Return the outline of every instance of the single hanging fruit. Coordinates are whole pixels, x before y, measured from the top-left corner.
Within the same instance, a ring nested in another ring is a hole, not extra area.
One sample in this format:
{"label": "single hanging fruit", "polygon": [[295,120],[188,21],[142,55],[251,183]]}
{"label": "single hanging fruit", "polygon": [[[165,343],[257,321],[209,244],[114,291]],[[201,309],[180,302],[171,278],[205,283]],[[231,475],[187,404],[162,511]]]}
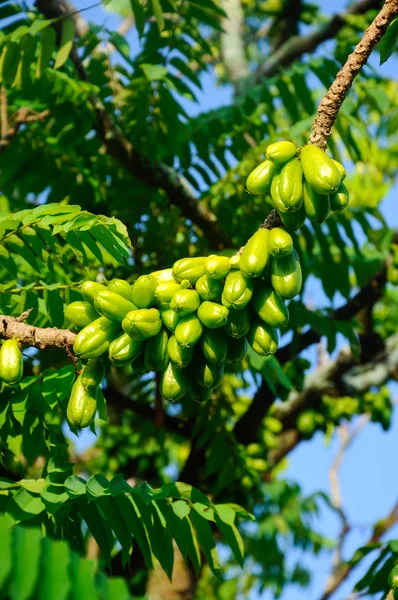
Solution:
{"label": "single hanging fruit", "polygon": [[268,160],[270,160],[276,164],[282,164],[286,162],[294,157],[296,153],[296,146],[292,142],[288,141],[279,141],[268,146],[266,150],[266,156]]}
{"label": "single hanging fruit", "polygon": [[212,389],[208,389],[202,386],[192,377],[189,378],[188,392],[190,396],[193,400],[197,402],[204,403],[208,401],[211,397],[213,391]]}
{"label": "single hanging fruit", "polygon": [[200,343],[204,358],[210,363],[219,364],[225,361],[227,354],[228,342],[228,338],[224,336],[221,332],[209,329],[205,329],[200,341]]}
{"label": "single hanging fruit", "polygon": [[228,343],[226,361],[231,364],[236,364],[241,362],[245,357],[247,353],[248,345],[246,337],[242,337],[240,338],[228,338]]}
{"label": "single hanging fruit", "polygon": [[122,322],[123,331],[129,335],[134,340],[142,341],[156,335],[162,329],[162,322],[160,318],[160,314],[158,310],[154,308],[149,309],[140,309],[128,313]]}
{"label": "single hanging fruit", "polygon": [[240,254],[236,254],[231,257],[230,258],[230,266],[231,270],[235,270],[241,268],[239,267],[240,263]]}
{"label": "single hanging fruit", "polygon": [[160,310],[160,316],[163,324],[169,331],[174,332],[177,326],[181,316],[171,309],[166,307],[162,307],[158,310]]}
{"label": "single hanging fruit", "polygon": [[224,256],[210,255],[205,262],[205,272],[210,278],[218,280],[223,280],[228,274],[230,270],[230,261],[229,257]]}
{"label": "single hanging fruit", "polygon": [[297,231],[304,223],[306,218],[306,214],[305,209],[303,204],[300,209],[294,212],[283,212],[279,211],[279,215],[282,222],[287,229]]}
{"label": "single hanging fruit", "polygon": [[275,173],[272,181],[271,188],[271,196],[273,204],[277,210],[281,213],[294,212],[295,210],[299,210],[299,207],[295,207],[291,208],[284,204],[280,195],[279,189],[281,172],[280,170]]}
{"label": "single hanging fruit", "polygon": [[249,303],[252,297],[254,287],[252,279],[246,276],[239,270],[230,273],[226,279],[222,296],[222,304],[228,308],[233,308],[237,310],[242,309]]}
{"label": "single hanging fruit", "polygon": [[197,313],[200,320],[205,326],[211,329],[215,329],[223,326],[227,323],[229,311],[226,307],[220,304],[212,302],[204,301],[200,306]]}
{"label": "single hanging fruit", "polygon": [[183,289],[175,292],[172,299],[170,303],[170,308],[180,315],[185,316],[191,313],[196,312],[200,304],[200,298],[198,293],[196,290],[188,289]]}
{"label": "single hanging fruit", "polygon": [[247,334],[250,329],[251,323],[250,312],[247,306],[244,310],[235,310],[231,308],[229,311],[228,321],[225,327],[225,331],[229,337],[235,338],[239,338],[243,337]]}
{"label": "single hanging fruit", "polygon": [[175,262],[173,266],[173,277],[179,282],[188,279],[191,285],[195,285],[199,278],[203,276],[205,272],[204,264],[205,264],[206,257],[198,257],[194,258],[187,258],[181,259]]}
{"label": "single hanging fruit", "polygon": [[81,383],[86,390],[92,390],[98,388],[100,385],[104,376],[104,366],[102,360],[95,358],[93,359],[89,359],[87,363],[84,367],[80,375]]}
{"label": "single hanging fruit", "polygon": [[275,353],[277,351],[279,342],[279,336],[278,329],[272,327],[259,320],[253,324],[247,336],[248,343],[257,354],[262,355],[267,355]]}
{"label": "single hanging fruit", "polygon": [[97,406],[97,392],[98,388],[91,389],[87,389],[82,385],[81,376],[79,376],[73,385],[67,408],[67,418],[70,425],[76,429],[80,429],[89,426],[94,418]]}
{"label": "single hanging fruit", "polygon": [[326,153],[316,146],[310,144],[304,146],[301,151],[301,163],[305,178],[309,185],[319,194],[324,195],[328,195],[335,192],[338,188],[342,179],[342,174],[339,167],[335,163]]}
{"label": "single hanging fruit", "polygon": [[221,297],[223,289],[223,282],[221,281],[210,278],[209,276],[205,274],[196,282],[195,288],[202,300],[214,301],[218,301]]}
{"label": "single hanging fruit", "polygon": [[84,327],[88,325],[95,320],[100,316],[94,308],[90,302],[84,301],[75,301],[66,306],[64,310],[64,314],[65,318],[73,324],[79,327]]}
{"label": "single hanging fruit", "polygon": [[334,164],[336,165],[340,172],[341,176],[341,181],[343,181],[345,179],[346,175],[346,171],[344,167],[340,162],[333,159],[332,159]]}
{"label": "single hanging fruit", "polygon": [[80,291],[84,299],[89,303],[93,304],[94,299],[95,295],[101,291],[106,291],[107,287],[106,286],[93,281],[85,281],[81,286]]}
{"label": "single hanging fruit", "polygon": [[275,163],[269,160],[265,160],[252,171],[249,175],[246,181],[246,188],[249,193],[254,195],[267,193],[270,189],[272,180],[277,168]]}
{"label": "single hanging fruit", "polygon": [[263,272],[268,260],[268,251],[267,242],[269,231],[264,228],[260,228],[247,242],[241,255],[240,266],[240,270],[249,277],[259,277]]}
{"label": "single hanging fruit", "polygon": [[120,279],[114,279],[109,282],[108,289],[109,290],[116,293],[125,298],[126,300],[131,301],[132,299],[132,290],[131,286],[127,281]]}
{"label": "single hanging fruit", "polygon": [[293,158],[282,166],[279,177],[279,182],[278,191],[283,204],[292,210],[298,210],[301,206],[303,202],[303,173],[301,164],[298,158]]}
{"label": "single hanging fruit", "polygon": [[200,320],[197,315],[192,313],[180,319],[180,320],[176,327],[175,332],[175,336],[177,341],[183,348],[187,347],[189,348],[195,346],[198,342],[201,336],[203,331],[203,327]]}
{"label": "single hanging fruit", "polygon": [[274,290],[265,285],[256,289],[253,300],[253,308],[262,321],[273,327],[285,328],[289,320],[289,311],[284,301],[276,294]]}
{"label": "single hanging fruit", "polygon": [[167,365],[169,361],[168,352],[168,336],[165,330],[161,329],[159,333],[146,341],[145,346],[144,357],[146,368],[147,366],[148,371],[162,371]]}
{"label": "single hanging fruit", "polygon": [[280,227],[276,227],[270,230],[267,241],[269,254],[274,257],[281,257],[286,256],[293,251],[293,240],[290,234],[284,229]]}
{"label": "single hanging fruit", "polygon": [[203,359],[195,363],[194,368],[195,380],[202,386],[207,389],[213,389],[217,387],[221,384],[224,373],[224,363],[216,364],[208,362]]}
{"label": "single hanging fruit", "polygon": [[110,345],[109,350],[109,358],[112,363],[117,366],[123,366],[129,363],[139,356],[143,350],[143,342],[141,341],[133,340],[130,336],[125,333],[121,333]]}
{"label": "single hanging fruit", "polygon": [[347,188],[344,183],[341,183],[337,191],[330,195],[330,202],[331,210],[338,212],[344,210],[348,206],[349,202],[349,193]]}
{"label": "single hanging fruit", "polygon": [[15,384],[22,378],[23,372],[23,358],[17,339],[8,339],[3,342],[0,351],[0,380],[8,384]]}
{"label": "single hanging fruit", "polygon": [[180,288],[180,284],[174,281],[168,281],[159,283],[155,289],[155,293],[157,304],[160,306],[170,303],[173,296]]}
{"label": "single hanging fruit", "polygon": [[144,355],[143,351],[141,354],[134,359],[131,363],[131,375],[134,377],[139,377],[147,372],[147,368],[145,364]]}
{"label": "single hanging fruit", "polygon": [[110,344],[120,331],[120,324],[110,320],[105,317],[100,317],[94,321],[79,332],[75,338],[73,348],[76,355],[84,359],[97,358],[107,351]]}
{"label": "single hanging fruit", "polygon": [[173,269],[171,268],[166,268],[168,269],[159,270],[151,273],[152,276],[156,278],[157,282],[159,283],[167,281],[175,281],[173,274]]}
{"label": "single hanging fruit", "polygon": [[162,396],[167,400],[171,402],[175,402],[179,400],[184,396],[188,389],[188,379],[186,371],[177,367],[170,362],[165,370],[163,371],[160,384],[160,391]]}
{"label": "single hanging fruit", "polygon": [[132,311],[137,310],[137,306],[115,292],[108,290],[104,290],[96,294],[94,298],[94,307],[99,314],[111,320],[121,323],[125,316]]}
{"label": "single hanging fruit", "polygon": [[151,275],[143,275],[138,278],[135,282],[132,288],[132,301],[138,308],[143,309],[147,309],[153,307],[156,303],[156,299],[155,292],[158,282],[156,278]]}
{"label": "single hanging fruit", "polygon": [[329,217],[330,211],[330,196],[326,195],[322,195],[318,193],[311,187],[306,180],[304,184],[303,196],[304,200],[304,208],[306,213],[310,220],[320,224],[324,222]]}
{"label": "single hanging fruit", "polygon": [[271,265],[271,283],[274,290],[279,296],[286,299],[290,299],[296,296],[300,292],[302,285],[302,274],[300,262],[298,255],[294,248],[293,252],[288,256],[281,258],[273,258]]}
{"label": "single hanging fruit", "polygon": [[174,335],[169,338],[168,343],[168,354],[171,362],[180,369],[185,368],[190,364],[193,358],[194,354],[194,347],[183,347],[179,345]]}

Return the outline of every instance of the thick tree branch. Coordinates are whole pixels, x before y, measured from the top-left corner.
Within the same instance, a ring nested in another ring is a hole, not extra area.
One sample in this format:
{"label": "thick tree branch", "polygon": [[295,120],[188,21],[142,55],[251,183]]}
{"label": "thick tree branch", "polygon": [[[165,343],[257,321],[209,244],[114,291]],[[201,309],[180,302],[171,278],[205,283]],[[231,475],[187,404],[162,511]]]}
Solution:
{"label": "thick tree branch", "polygon": [[348,17],[352,15],[365,13],[368,9],[379,8],[381,4],[381,0],[358,0],[350,5],[344,13],[337,13],[324,25],[320,26],[306,36],[293,36],[282,45],[260,66],[256,73],[255,78],[256,83],[261,83],[264,77],[271,77],[279,72],[282,67],[287,67],[306,53],[312,53],[321,43],[333,38],[346,23]]}
{"label": "thick tree branch", "polygon": [[32,326],[23,322],[18,318],[4,315],[0,315],[0,339],[6,339],[17,338],[22,345],[28,347],[34,347],[41,350],[58,348],[69,349],[73,344],[76,334],[68,330],[64,330],[55,328],[43,328]]}
{"label": "thick tree branch", "polygon": [[[171,203],[179,208],[184,216],[190,220],[203,231],[212,246],[216,248],[233,245],[218,224],[216,216],[199,200],[194,196],[188,183],[182,175],[167,165],[162,163],[155,164],[136,150],[115,124],[105,108],[100,98],[93,96],[90,100],[95,114],[94,128],[106,151],[110,155],[134,177],[144,182],[150,187],[163,190]],[[68,7],[65,3],[54,0],[36,0],[36,6],[43,14],[48,19],[59,17],[68,13]],[[75,65],[79,78],[84,81],[89,81],[86,71],[75,49],[71,53],[71,58]],[[61,24],[57,22],[56,27]]]}
{"label": "thick tree branch", "polygon": [[224,64],[227,72],[233,84],[238,87],[240,82],[244,81],[249,73],[249,69],[246,54],[245,46],[243,40],[244,12],[242,7],[241,0],[222,0],[222,7],[228,16],[222,20],[223,31],[220,36],[221,52]]}
{"label": "thick tree branch", "polygon": [[385,32],[388,26],[398,13],[398,0],[386,0],[381,10],[374,20],[365,32],[362,39],[337,75],[334,81],[319,106],[310,137],[310,143],[319,147],[325,149],[340,108],[352,84],[354,79],[358,74],[360,70],[366,63],[373,49],[378,43]]}

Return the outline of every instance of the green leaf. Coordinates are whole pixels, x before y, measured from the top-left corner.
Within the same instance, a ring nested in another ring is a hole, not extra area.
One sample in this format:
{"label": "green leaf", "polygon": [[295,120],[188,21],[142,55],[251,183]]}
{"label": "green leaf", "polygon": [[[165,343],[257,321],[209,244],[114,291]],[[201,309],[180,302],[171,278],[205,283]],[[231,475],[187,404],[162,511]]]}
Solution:
{"label": "green leaf", "polygon": [[13,566],[12,559],[12,539],[11,534],[12,530],[10,527],[11,522],[7,515],[0,515],[0,589],[4,589],[4,584],[8,577]]}
{"label": "green leaf", "polygon": [[110,496],[102,496],[96,501],[101,510],[105,519],[109,524],[122,547],[122,560],[124,567],[129,561],[130,557],[130,553],[132,550],[132,534],[126,526],[126,522],[123,518],[122,513],[118,511],[119,506],[115,500],[115,499]]}
{"label": "green leaf", "polygon": [[[149,540],[148,533],[143,516],[143,512],[139,509],[140,501],[139,499],[122,495],[117,495],[114,499],[117,506],[123,516],[123,518],[127,525],[129,531],[132,532],[133,536],[141,551],[147,568],[152,569],[153,567],[152,553]],[[141,500],[141,507],[145,505]]]}
{"label": "green leaf", "polygon": [[150,0],[151,2],[153,13],[155,17],[158,27],[160,33],[163,30],[164,26],[164,21],[163,10],[161,5],[160,0]]}
{"label": "green leaf", "polygon": [[15,522],[18,522],[29,519],[39,514],[45,510],[45,507],[40,497],[33,494],[22,488],[11,498],[6,512],[12,517]]}
{"label": "green leaf", "polygon": [[174,561],[174,554],[172,540],[170,532],[167,526],[167,523],[155,502],[148,505],[148,507],[152,514],[152,520],[148,529],[152,549],[153,553],[168,576],[171,581]]}
{"label": "green leaf", "polygon": [[111,563],[111,552],[114,545],[114,540],[110,526],[104,519],[95,502],[88,503],[84,498],[80,498],[78,501],[79,510],[91,534],[96,541],[108,565]]}
{"label": "green leaf", "polygon": [[52,27],[48,27],[41,33],[40,40],[40,51],[39,55],[35,75],[37,79],[41,78],[43,74],[49,65],[52,56],[55,49],[56,41],[56,35],[55,31]]}
{"label": "green leaf", "polygon": [[44,291],[44,298],[49,319],[50,325],[54,327],[61,328],[63,324],[64,320],[64,305],[59,290],[48,290],[48,289]]}
{"label": "green leaf", "polygon": [[10,597],[14,600],[24,600],[32,597],[39,576],[40,554],[40,549],[42,541],[42,537],[39,529],[16,527],[13,532],[13,538],[14,538],[12,562],[13,575],[10,587]]}
{"label": "green leaf", "polygon": [[44,537],[43,542],[42,563],[43,567],[41,573],[38,598],[41,600],[49,600],[53,598],[59,600],[67,600],[71,584],[68,572],[68,547],[66,542],[58,540],[51,540]]}
{"label": "green leaf", "polygon": [[64,486],[66,491],[71,498],[77,498],[83,495],[85,495],[86,491],[86,482],[81,478],[75,475],[72,475],[65,480]]}
{"label": "green leaf", "polygon": [[379,42],[378,47],[380,54],[380,66],[390,58],[396,47],[398,39],[398,18],[395,18],[390,24],[387,30]]}
{"label": "green leaf", "polygon": [[189,515],[190,511],[190,507],[188,503],[186,501],[182,500],[178,500],[174,502],[171,505],[173,512],[177,515],[179,519],[182,519],[188,515]]}
{"label": "green leaf", "polygon": [[242,538],[236,526],[232,523],[227,523],[216,515],[216,522],[219,528],[223,535],[224,541],[228,543],[239,565],[243,568],[244,552],[244,546]]}
{"label": "green leaf", "polygon": [[57,53],[54,66],[54,69],[58,69],[63,66],[68,58],[73,47],[73,43],[75,32],[75,24],[73,18],[67,18],[63,19],[62,24],[62,32],[61,36],[60,47]]}
{"label": "green leaf", "polygon": [[88,481],[86,485],[86,491],[89,502],[90,501],[105,495],[110,495],[111,493],[109,486],[109,482],[104,475],[100,474],[96,474],[91,477]]}
{"label": "green leaf", "polygon": [[70,591],[71,596],[71,600],[79,600],[92,598],[96,598],[97,594],[94,581],[95,563],[93,560],[82,559],[76,553],[71,553],[70,567],[71,579],[71,583],[72,583]]}
{"label": "green leaf", "polygon": [[18,482],[20,486],[27,490],[27,491],[35,493],[40,494],[44,488],[46,484],[44,479],[32,480],[23,479]]}
{"label": "green leaf", "polygon": [[197,532],[198,540],[204,552],[212,572],[218,577],[220,576],[220,566],[219,559],[214,539],[209,522],[201,517],[197,512],[191,510],[190,518]]}
{"label": "green leaf", "polygon": [[145,13],[144,9],[139,0],[130,0],[131,5],[135,18],[135,22],[139,36],[140,38],[143,35],[145,26]]}
{"label": "green leaf", "polygon": [[146,78],[150,81],[159,81],[164,79],[168,74],[167,68],[163,67],[163,66],[151,64],[144,63],[140,65],[140,69],[141,68]]}

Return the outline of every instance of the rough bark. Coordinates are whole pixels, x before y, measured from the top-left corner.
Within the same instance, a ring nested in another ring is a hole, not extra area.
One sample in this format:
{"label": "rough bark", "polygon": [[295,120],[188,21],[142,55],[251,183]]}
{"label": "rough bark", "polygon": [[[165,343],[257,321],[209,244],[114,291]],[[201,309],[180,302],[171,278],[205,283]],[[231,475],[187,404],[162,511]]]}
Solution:
{"label": "rough bark", "polygon": [[68,330],[64,330],[55,328],[42,328],[33,326],[22,322],[21,317],[17,318],[0,314],[0,339],[6,339],[17,338],[21,344],[26,347],[34,347],[41,350],[58,348],[65,349],[72,347],[76,334]]}

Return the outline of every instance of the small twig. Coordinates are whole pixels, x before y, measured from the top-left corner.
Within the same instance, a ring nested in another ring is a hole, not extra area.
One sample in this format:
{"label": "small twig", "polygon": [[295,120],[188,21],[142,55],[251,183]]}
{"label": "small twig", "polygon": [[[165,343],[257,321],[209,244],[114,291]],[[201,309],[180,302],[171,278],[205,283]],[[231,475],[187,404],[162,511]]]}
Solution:
{"label": "small twig", "polygon": [[[24,106],[23,108],[19,109],[13,121],[13,126],[7,129],[5,133],[1,135],[0,146],[0,153],[7,147],[12,140],[17,134],[21,126],[25,124],[43,121],[45,119],[49,116],[50,112],[49,110],[45,110],[39,113],[33,114],[29,114],[32,110]],[[3,111],[3,102],[1,105]],[[2,124],[3,122],[3,116],[2,118]]]}
{"label": "small twig", "polygon": [[4,86],[1,86],[0,91],[0,113],[1,127],[0,131],[2,140],[5,137],[8,130],[8,120],[7,99],[6,90]]}
{"label": "small twig", "polygon": [[23,312],[20,316],[16,318],[18,320],[16,321],[22,322],[26,320],[30,315],[33,310],[33,308],[30,308]]}

